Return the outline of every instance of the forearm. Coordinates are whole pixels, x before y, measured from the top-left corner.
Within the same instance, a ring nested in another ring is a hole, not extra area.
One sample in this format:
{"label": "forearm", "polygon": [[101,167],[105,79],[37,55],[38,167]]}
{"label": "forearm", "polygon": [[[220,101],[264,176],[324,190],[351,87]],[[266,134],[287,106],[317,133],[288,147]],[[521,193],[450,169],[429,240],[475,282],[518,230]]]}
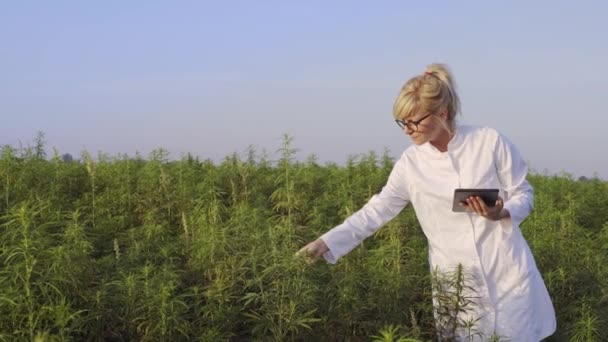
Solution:
{"label": "forearm", "polygon": [[518,225],[528,216],[533,208],[534,194],[533,196],[534,191],[532,187],[526,181],[520,189],[518,189],[519,191],[506,201],[503,209],[508,211],[509,215],[508,217],[512,220]]}

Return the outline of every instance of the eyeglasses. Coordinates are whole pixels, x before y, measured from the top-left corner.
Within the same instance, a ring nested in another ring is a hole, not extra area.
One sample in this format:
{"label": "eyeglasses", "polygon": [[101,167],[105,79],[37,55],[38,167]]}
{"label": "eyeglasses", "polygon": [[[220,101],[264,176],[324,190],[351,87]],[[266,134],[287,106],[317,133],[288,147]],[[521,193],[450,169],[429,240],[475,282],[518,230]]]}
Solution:
{"label": "eyeglasses", "polygon": [[402,130],[406,127],[412,131],[417,132],[419,127],[418,127],[421,122],[431,115],[431,113],[430,113],[415,121],[403,120],[395,120],[398,125]]}

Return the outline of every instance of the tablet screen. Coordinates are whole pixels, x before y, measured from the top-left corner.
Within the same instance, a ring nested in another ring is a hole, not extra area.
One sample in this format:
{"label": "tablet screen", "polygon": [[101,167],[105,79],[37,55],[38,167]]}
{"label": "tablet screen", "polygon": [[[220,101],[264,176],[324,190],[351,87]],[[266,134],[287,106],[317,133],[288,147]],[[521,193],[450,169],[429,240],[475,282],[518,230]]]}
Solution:
{"label": "tablet screen", "polygon": [[484,202],[488,207],[493,207],[498,199],[498,189],[455,189],[454,193],[453,206],[452,210],[455,212],[463,212],[467,211],[466,202],[467,198],[473,196],[479,196]]}

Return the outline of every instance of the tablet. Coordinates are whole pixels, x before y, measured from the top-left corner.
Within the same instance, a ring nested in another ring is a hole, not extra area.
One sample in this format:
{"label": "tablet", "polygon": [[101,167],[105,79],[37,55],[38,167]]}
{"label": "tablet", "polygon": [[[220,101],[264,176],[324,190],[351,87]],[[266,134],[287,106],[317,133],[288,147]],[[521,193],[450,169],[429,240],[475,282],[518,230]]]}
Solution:
{"label": "tablet", "polygon": [[454,190],[453,206],[453,212],[467,212],[467,206],[461,204],[466,204],[467,198],[471,196],[479,196],[485,203],[489,207],[494,207],[498,197],[499,189],[465,189],[460,188]]}

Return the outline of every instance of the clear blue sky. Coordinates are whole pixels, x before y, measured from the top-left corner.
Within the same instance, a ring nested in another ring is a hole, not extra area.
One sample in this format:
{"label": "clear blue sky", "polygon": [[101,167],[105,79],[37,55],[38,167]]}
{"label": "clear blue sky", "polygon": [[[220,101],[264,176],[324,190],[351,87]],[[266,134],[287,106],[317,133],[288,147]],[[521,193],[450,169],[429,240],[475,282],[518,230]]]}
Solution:
{"label": "clear blue sky", "polygon": [[233,152],[243,153],[250,144],[273,155],[284,132],[292,135],[301,160],[315,152],[321,161],[343,162],[348,155],[389,149],[394,157],[411,143],[392,120],[392,104],[402,84],[434,61],[448,63],[455,75],[463,105],[462,123],[493,126],[514,140],[534,171],[554,173],[564,170],[576,176],[595,174],[608,180],[608,112],[603,102],[608,90],[608,4],[599,1],[216,1],[6,1],[0,7],[0,145],[30,144],[39,129],[45,132],[49,146],[77,156],[83,151],[133,154],[136,150],[144,154],[163,146],[176,158],[186,151],[216,161]]}

